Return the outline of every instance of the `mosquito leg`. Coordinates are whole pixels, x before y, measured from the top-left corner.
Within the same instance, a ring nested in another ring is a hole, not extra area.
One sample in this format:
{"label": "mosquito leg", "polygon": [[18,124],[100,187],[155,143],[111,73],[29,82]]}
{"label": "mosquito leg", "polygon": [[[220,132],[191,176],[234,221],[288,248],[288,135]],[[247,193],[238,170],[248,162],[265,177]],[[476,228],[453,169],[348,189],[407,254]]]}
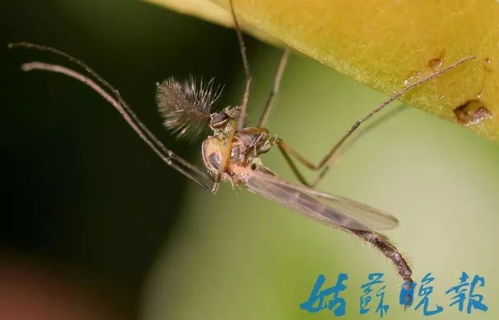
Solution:
{"label": "mosquito leg", "polygon": [[250,70],[249,62],[248,62],[246,46],[241,29],[234,8],[233,4],[233,0],[229,0],[231,14],[234,22],[234,25],[238,41],[243,65],[246,79],[244,95],[241,104],[241,110],[238,125],[238,130],[242,130],[245,126],[250,93],[251,89],[252,82],[252,78]]}
{"label": "mosquito leg", "polygon": [[[303,156],[297,151],[289,145],[285,143],[282,139],[278,138],[274,141],[277,145],[280,152],[295,176],[301,183],[307,186],[311,187],[315,186],[316,178],[313,183],[308,182],[297,166],[293,159],[293,158],[299,161],[303,165],[309,169],[315,171],[322,169],[307,159]],[[325,171],[325,169],[322,170]]]}
{"label": "mosquito leg", "polygon": [[[445,73],[470,60],[475,58],[475,56],[469,56],[458,61],[444,68],[418,80],[408,85],[377,106],[367,114],[354,122],[350,129],[346,131],[336,144],[334,144],[332,148],[322,159],[317,165],[308,160],[297,151],[285,143],[284,143],[282,139],[277,139],[276,143],[290,155],[292,156],[308,168],[315,171],[322,170],[319,175],[311,185],[314,186],[321,181],[324,176],[328,173],[331,161],[344,144],[359,127],[377,113],[381,111],[391,103],[405,94],[409,91],[427,82],[436,78]],[[295,171],[295,170],[292,165],[292,170]]]}
{"label": "mosquito leg", "polygon": [[114,107],[131,127],[150,148],[166,163],[197,183],[207,190],[211,190],[211,180],[209,176],[201,170],[188,162],[168,149],[155,137],[153,141],[143,129],[141,125],[137,124],[138,119],[131,117],[125,110],[122,104],[96,83],[87,77],[75,71],[59,65],[37,62],[31,62],[22,64],[22,71],[40,70],[63,74],[74,79],[81,81],[92,89],[102,97]]}
{"label": "mosquito leg", "polygon": [[321,168],[320,164],[318,165],[314,164],[303,156],[297,151],[289,145],[279,138],[276,139],[276,144],[281,148],[288,154],[292,156],[308,168],[312,170],[318,170]]}
{"label": "mosquito leg", "polygon": [[[150,131],[140,120],[123,98],[118,90],[115,88],[107,81],[89,66],[82,61],[63,51],[48,46],[27,42],[18,42],[16,43],[10,43],[7,48],[25,48],[49,52],[53,54],[58,55],[74,63],[83,69],[94,78],[97,82],[101,84],[103,88],[106,88],[113,93],[115,99],[121,104],[122,108],[134,121],[138,125],[151,141],[155,143],[165,154],[169,151],[164,146]],[[185,160],[183,164],[187,167],[193,166]]]}
{"label": "mosquito leg", "polygon": [[409,91],[429,81],[434,79],[447,72],[455,68],[465,62],[475,58],[475,56],[469,56],[458,61],[444,68],[418,80],[408,85],[397,92],[389,98],[377,106],[367,114],[354,122],[352,126],[344,134],[339,140],[319,163],[317,167],[319,168],[325,168],[314,182],[314,186],[321,181],[328,171],[330,161],[337,153],[340,148],[362,124],[368,120],[377,113],[381,111],[391,103],[405,94]]}
{"label": "mosquito leg", "polygon": [[305,158],[293,148],[282,141],[284,140],[277,138],[276,142],[280,152],[290,168],[298,180],[303,184],[309,187],[315,187],[326,174],[329,170],[329,166],[325,166],[316,178],[312,183],[308,182],[297,166],[293,160],[291,156],[292,156],[305,166],[311,170],[316,171],[322,169],[311,162]]}
{"label": "mosquito leg", "polygon": [[279,139],[277,143],[278,148],[286,162],[291,169],[293,173],[300,182],[301,183],[307,186],[311,187],[311,185],[305,178],[301,172],[298,168],[293,160],[285,147],[285,144],[279,142],[281,141]]}
{"label": "mosquito leg", "polygon": [[286,67],[290,52],[290,49],[287,47],[283,50],[277,70],[274,76],[273,86],[268,96],[262,113],[259,120],[257,127],[265,127],[268,117],[270,113],[272,103],[274,99],[280,88],[280,84],[284,71]]}
{"label": "mosquito leg", "polygon": [[[211,180],[209,176],[203,171],[189,162],[178,156],[164,146],[164,145],[142,122],[123,98],[118,90],[116,89],[100,75],[84,62],[63,51],[48,46],[27,42],[8,43],[8,48],[26,48],[49,52],[63,57],[79,66],[94,78],[103,87],[100,87],[92,81],[87,81],[84,79],[78,79],[88,85],[102,96],[115,107],[122,116],[133,129],[138,133],[137,129],[142,133],[138,135],[149,145],[154,144],[156,149],[162,153],[161,158],[166,161],[164,157],[173,159],[178,164],[169,164],[187,176],[194,180],[204,181],[202,184],[204,188],[210,190]],[[107,88],[114,96],[114,103],[102,95],[101,91],[108,93],[101,88]],[[73,70],[66,69],[76,74]],[[199,177],[194,179],[192,175]],[[42,69],[46,71],[55,71],[51,70]],[[159,154],[154,148],[152,149]],[[77,74],[85,78],[84,76]]]}
{"label": "mosquito leg", "polygon": [[323,169],[311,184],[311,187],[314,187],[318,185],[326,175],[329,171],[330,169],[330,165],[326,166]]}

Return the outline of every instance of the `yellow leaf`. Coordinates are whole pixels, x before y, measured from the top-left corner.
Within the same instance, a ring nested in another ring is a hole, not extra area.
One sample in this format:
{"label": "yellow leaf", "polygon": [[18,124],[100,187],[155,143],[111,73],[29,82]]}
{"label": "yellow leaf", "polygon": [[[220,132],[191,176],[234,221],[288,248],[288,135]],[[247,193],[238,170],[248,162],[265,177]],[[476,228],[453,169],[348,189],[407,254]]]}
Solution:
{"label": "yellow leaf", "polygon": [[[402,100],[415,107],[466,127],[492,140],[499,139],[499,1],[493,0],[470,1],[466,0],[421,0],[417,1],[401,0],[234,0],[235,10],[245,30],[262,39],[276,43],[282,43],[388,95],[393,94],[410,81],[433,72],[465,57],[475,55],[477,58],[405,95]],[[228,10],[229,4],[227,0],[147,0],[187,14],[194,15],[225,26],[231,26],[231,17]]]}

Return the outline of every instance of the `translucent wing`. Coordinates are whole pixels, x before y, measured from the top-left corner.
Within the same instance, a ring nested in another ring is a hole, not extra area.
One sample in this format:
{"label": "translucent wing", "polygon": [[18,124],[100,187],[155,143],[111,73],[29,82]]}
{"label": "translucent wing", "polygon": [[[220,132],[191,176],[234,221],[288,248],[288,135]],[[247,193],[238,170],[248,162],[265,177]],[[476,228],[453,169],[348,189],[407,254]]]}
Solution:
{"label": "translucent wing", "polygon": [[397,219],[391,215],[385,213],[369,206],[350,199],[323,193],[307,187],[296,185],[273,175],[252,170],[244,173],[244,180],[248,190],[296,211],[308,217],[328,225],[335,225],[343,227],[347,229],[371,231],[376,230],[382,230],[394,228],[398,223]]}

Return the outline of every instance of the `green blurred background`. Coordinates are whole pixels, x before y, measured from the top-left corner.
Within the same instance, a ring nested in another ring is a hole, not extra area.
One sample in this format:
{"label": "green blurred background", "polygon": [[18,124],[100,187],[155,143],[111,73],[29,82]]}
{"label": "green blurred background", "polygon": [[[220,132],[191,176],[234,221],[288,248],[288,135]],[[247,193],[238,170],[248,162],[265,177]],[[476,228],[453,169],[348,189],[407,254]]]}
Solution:
{"label": "green blurred background", "polygon": [[[26,279],[26,274],[43,274],[48,280],[42,287],[65,306],[64,293],[59,300],[49,283],[61,283],[91,300],[84,308],[101,306],[103,318],[158,320],[167,319],[329,319],[333,317],[328,311],[311,314],[299,309],[299,304],[307,299],[318,274],[324,274],[332,286],[339,272],[348,273],[346,319],[376,319],[378,315],[359,316],[360,286],[371,272],[384,272],[387,285],[385,300],[392,307],[384,319],[422,319],[421,311],[404,311],[396,305],[401,282],[391,264],[373,249],[345,233],[329,229],[259,197],[224,186],[216,197],[207,193],[161,162],[100,97],[71,79],[47,73],[23,73],[18,69],[21,62],[35,60],[66,63],[58,58],[42,53],[23,50],[8,51],[0,48],[1,61],[0,156],[1,170],[0,279]],[[486,287],[479,290],[490,310],[486,313],[462,314],[450,307],[433,319],[496,319],[499,296],[496,230],[499,226],[499,146],[461,128],[399,104],[377,118],[341,158],[320,189],[345,196],[379,207],[397,216],[401,226],[386,233],[406,255],[414,269],[416,282],[429,271],[436,277],[431,303],[447,307],[450,298],[442,292],[457,283],[462,271],[486,277]],[[181,78],[191,73],[215,77],[227,86],[219,105],[238,104],[244,80],[234,32],[139,1],[21,1],[1,1],[0,43],[24,40],[50,45],[81,58],[117,87],[152,131],[158,134],[174,151],[199,164],[199,145],[173,139],[162,127],[154,102],[154,83],[172,75]],[[268,128],[313,159],[318,160],[352,123],[382,100],[383,96],[303,56],[292,55]],[[248,38],[250,61],[255,77],[250,119],[256,120],[271,84],[280,51]],[[293,178],[276,150],[263,157],[266,164],[284,177]],[[11,288],[0,285],[0,316],[3,297],[9,296]],[[68,309],[74,320],[84,307]],[[21,274],[9,270],[29,270]]]}

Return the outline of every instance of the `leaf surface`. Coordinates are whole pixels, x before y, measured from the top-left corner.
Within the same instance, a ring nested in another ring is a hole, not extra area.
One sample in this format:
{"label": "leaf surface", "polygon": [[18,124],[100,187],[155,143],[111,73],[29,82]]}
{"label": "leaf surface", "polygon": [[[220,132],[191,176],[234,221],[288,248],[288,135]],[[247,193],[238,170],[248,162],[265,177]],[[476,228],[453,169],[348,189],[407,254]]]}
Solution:
{"label": "leaf surface", "polygon": [[[464,126],[490,139],[497,141],[499,137],[499,20],[499,2],[494,0],[471,1],[465,0],[307,0],[233,0],[237,15],[246,31],[268,42],[284,44],[373,88],[389,95],[401,89],[406,84],[466,57],[476,55],[475,59],[408,93],[401,99],[409,104],[437,116]],[[146,0],[186,14],[190,14],[226,26],[232,26],[228,0]]]}

